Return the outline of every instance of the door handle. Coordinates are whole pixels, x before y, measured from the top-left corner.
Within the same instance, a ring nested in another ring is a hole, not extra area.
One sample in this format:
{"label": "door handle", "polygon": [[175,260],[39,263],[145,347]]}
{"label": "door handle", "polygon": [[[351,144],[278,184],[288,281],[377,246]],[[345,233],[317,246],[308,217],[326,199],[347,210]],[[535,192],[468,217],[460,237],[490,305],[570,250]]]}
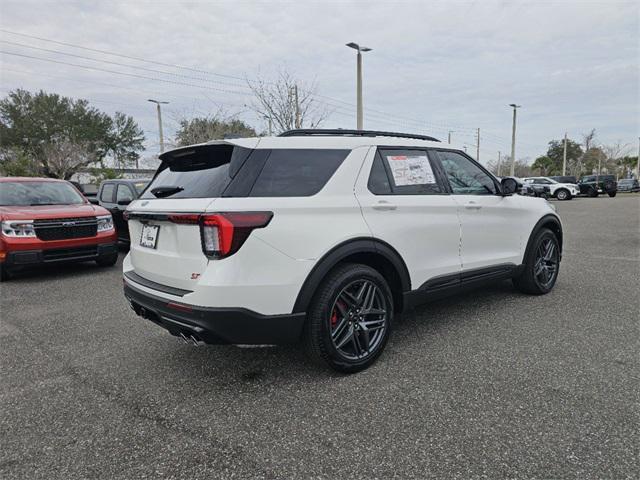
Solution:
{"label": "door handle", "polygon": [[474,210],[478,210],[482,208],[482,205],[479,204],[473,201],[471,201],[467,203],[463,206],[467,209]]}
{"label": "door handle", "polygon": [[380,200],[376,205],[375,204],[372,208],[376,210],[383,211],[387,211],[396,210],[398,206],[389,203],[389,202]]}

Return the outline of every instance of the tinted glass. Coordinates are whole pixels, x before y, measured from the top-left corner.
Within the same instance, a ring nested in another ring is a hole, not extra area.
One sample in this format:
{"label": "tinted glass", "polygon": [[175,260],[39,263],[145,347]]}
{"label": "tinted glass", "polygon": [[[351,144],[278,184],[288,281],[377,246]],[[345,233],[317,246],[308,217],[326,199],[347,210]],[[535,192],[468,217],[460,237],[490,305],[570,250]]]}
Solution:
{"label": "tinted glass", "polygon": [[349,150],[290,149],[289,149],[273,149],[250,192],[250,197],[279,197],[310,196],[319,192],[342,163],[348,154]]}
{"label": "tinted glass", "polygon": [[368,188],[373,194],[380,195],[391,194],[391,186],[389,182],[389,178],[385,169],[382,158],[379,152],[377,152],[373,162],[368,183]]}
{"label": "tinted glass", "polygon": [[442,188],[438,183],[430,160],[425,150],[408,150],[400,149],[394,150],[386,149],[380,151],[384,165],[388,172],[391,180],[391,188],[394,194],[401,195],[424,194],[432,194],[442,193]]}
{"label": "tinted glass", "polygon": [[438,154],[454,194],[483,195],[497,194],[495,185],[491,177],[479,167],[466,157],[456,152],[439,151]]}
{"label": "tinted glass", "polygon": [[123,184],[119,184],[117,187],[116,196],[116,202],[118,202],[124,200],[133,200],[133,196],[129,186]]}
{"label": "tinted glass", "polygon": [[113,197],[115,186],[116,185],[111,183],[109,184],[105,184],[101,192],[100,199],[101,201],[111,203],[113,202]]}
{"label": "tinted glass", "polygon": [[145,182],[137,182],[132,184],[138,196],[139,195],[140,195],[144,189],[145,189],[149,182]]}
{"label": "tinted glass", "polygon": [[0,206],[26,206],[49,205],[58,205],[81,204],[85,202],[80,193],[69,183],[57,182],[33,181],[28,181],[24,182],[0,182]]}
{"label": "tinted glass", "polygon": [[219,197],[231,181],[230,170],[230,164],[234,149],[247,150],[231,145],[208,145],[176,151],[163,161],[155,177],[140,198],[200,198]]}

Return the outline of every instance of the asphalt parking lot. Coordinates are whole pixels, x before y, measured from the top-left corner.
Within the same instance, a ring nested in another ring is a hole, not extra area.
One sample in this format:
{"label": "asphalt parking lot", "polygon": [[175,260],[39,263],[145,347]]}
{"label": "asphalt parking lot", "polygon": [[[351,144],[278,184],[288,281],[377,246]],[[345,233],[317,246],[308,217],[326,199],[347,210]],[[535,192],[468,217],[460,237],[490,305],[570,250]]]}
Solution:
{"label": "asphalt parking lot", "polygon": [[517,294],[507,282],[426,306],[398,320],[392,340],[378,363],[363,373],[346,377],[313,366],[296,347],[243,349],[231,346],[192,347],[134,315],[123,300],[120,268],[98,269],[91,265],[66,266],[22,275],[0,287],[0,478],[51,479],[93,478],[116,479],[151,478],[638,478],[640,470],[640,331],[640,196],[613,197],[555,202],[565,225],[565,247],[558,285],[548,296],[534,297]]}

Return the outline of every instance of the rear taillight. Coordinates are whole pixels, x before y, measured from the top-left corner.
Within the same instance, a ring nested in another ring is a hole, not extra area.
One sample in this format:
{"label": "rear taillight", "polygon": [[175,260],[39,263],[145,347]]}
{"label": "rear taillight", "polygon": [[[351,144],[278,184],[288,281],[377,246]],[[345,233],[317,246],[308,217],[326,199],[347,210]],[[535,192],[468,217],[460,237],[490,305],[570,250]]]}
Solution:
{"label": "rear taillight", "polygon": [[237,252],[254,229],[266,227],[273,216],[272,212],[223,212],[208,214],[171,214],[167,218],[175,224],[200,225],[202,248],[206,257],[219,259],[227,257]]}

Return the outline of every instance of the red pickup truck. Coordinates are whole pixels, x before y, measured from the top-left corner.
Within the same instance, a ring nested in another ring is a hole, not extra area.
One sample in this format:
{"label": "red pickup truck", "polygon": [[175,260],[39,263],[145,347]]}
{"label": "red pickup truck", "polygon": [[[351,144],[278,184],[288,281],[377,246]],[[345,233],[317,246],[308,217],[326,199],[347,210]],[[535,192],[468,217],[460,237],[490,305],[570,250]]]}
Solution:
{"label": "red pickup truck", "polygon": [[46,178],[0,177],[0,281],[7,280],[14,271],[27,267],[61,262],[94,260],[99,266],[110,266],[116,263],[118,256],[116,233],[111,215],[105,208],[91,204],[70,182]]}

